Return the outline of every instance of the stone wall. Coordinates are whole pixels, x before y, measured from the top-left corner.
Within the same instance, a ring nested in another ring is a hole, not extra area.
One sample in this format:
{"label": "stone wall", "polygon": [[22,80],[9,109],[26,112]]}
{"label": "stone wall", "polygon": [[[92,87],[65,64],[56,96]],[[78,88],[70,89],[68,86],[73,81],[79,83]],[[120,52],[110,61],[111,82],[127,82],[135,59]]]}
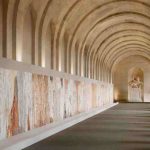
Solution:
{"label": "stone wall", "polygon": [[143,87],[144,93],[144,102],[150,102],[150,68],[150,61],[147,59],[143,57],[139,56],[130,56],[121,61],[115,66],[114,77],[114,82],[113,80],[114,86],[114,98],[119,101],[128,101],[128,91],[129,75],[130,70],[134,68],[139,68],[143,71],[144,77]]}
{"label": "stone wall", "polygon": [[[102,83],[98,81],[94,81],[87,79],[78,77],[81,80],[75,80],[73,76],[69,75],[69,77],[63,77],[51,75],[22,71],[18,70],[6,69],[0,68],[0,130],[0,139],[4,139],[39,127],[55,122],[57,122],[69,117],[74,116],[78,114],[83,112],[87,112],[96,107],[103,108],[103,106],[108,105],[113,103],[113,86],[110,84]],[[21,66],[25,69],[24,65]],[[32,70],[34,67],[32,65]],[[56,74],[61,74],[60,72]],[[17,62],[14,63],[17,65]]]}

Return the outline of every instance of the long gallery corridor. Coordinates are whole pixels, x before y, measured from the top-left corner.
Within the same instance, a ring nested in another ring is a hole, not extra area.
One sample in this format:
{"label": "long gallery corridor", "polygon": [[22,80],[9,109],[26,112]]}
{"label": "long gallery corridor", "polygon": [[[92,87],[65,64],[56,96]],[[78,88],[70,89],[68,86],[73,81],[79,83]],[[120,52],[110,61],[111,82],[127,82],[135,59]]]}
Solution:
{"label": "long gallery corridor", "polygon": [[29,150],[150,150],[150,0],[0,0],[0,150],[20,150],[24,149]]}
{"label": "long gallery corridor", "polygon": [[24,150],[149,150],[150,148],[150,123],[149,125],[150,119],[150,104],[128,103],[122,103],[102,113],[95,116],[64,131],[57,134],[38,143],[30,147]]}

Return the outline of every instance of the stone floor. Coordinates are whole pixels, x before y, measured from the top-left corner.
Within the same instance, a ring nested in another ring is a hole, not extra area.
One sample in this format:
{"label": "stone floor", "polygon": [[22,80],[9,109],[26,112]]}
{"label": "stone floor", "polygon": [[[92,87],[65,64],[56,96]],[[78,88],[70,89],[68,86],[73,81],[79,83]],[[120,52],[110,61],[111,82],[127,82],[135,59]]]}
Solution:
{"label": "stone floor", "polygon": [[108,110],[89,119],[70,128],[66,130],[44,140],[25,149],[26,150],[150,150],[150,103],[122,103]]}

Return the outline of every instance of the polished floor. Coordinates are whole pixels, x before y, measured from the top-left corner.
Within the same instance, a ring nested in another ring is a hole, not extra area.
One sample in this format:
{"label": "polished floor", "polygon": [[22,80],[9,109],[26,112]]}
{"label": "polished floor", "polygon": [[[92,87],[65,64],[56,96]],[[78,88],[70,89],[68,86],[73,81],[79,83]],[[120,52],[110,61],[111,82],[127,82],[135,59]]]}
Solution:
{"label": "polished floor", "polygon": [[122,103],[108,110],[89,119],[70,128],[66,130],[44,140],[25,149],[28,150],[150,150],[150,103]]}

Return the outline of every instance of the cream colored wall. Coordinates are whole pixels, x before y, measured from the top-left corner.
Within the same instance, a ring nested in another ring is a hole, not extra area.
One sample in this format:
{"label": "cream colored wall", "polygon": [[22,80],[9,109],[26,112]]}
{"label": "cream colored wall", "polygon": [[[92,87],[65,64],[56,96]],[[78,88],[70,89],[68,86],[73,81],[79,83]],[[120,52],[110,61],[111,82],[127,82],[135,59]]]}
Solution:
{"label": "cream colored wall", "polygon": [[24,22],[23,31],[23,47],[22,54],[23,52],[22,57],[23,62],[30,64],[32,64],[32,43],[33,45],[32,36],[32,32],[33,28],[32,23],[32,19],[30,9],[28,9],[28,11],[26,13]]}
{"label": "cream colored wall", "polygon": [[45,60],[45,67],[47,68],[51,68],[51,35],[50,28],[49,26],[47,33],[45,43],[45,53],[46,53],[45,58],[46,62]]}
{"label": "cream colored wall", "polygon": [[115,67],[115,69],[113,81],[115,87],[114,88],[114,97],[115,99],[120,101],[127,100],[128,98],[128,74],[129,70],[133,68],[133,67],[137,67],[142,69],[144,73],[144,102],[150,102],[150,61],[143,57],[139,56],[131,56],[127,58],[126,58],[118,63]]}

